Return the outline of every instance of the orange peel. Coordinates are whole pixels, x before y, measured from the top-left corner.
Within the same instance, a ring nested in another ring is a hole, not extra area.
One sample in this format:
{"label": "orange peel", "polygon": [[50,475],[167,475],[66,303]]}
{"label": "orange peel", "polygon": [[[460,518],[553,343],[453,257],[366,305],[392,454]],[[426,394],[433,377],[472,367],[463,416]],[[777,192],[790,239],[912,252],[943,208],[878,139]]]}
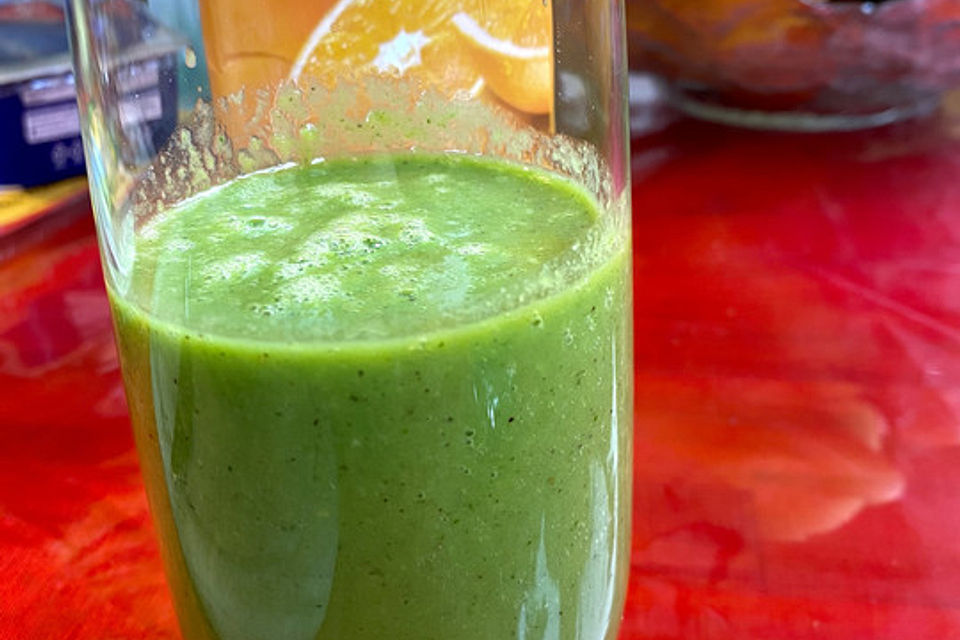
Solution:
{"label": "orange peel", "polygon": [[481,75],[492,91],[502,100],[518,110],[533,114],[550,113],[553,97],[553,80],[551,50],[550,46],[521,46],[512,41],[496,38],[481,26],[467,12],[460,12],[452,17],[452,23],[468,48]]}

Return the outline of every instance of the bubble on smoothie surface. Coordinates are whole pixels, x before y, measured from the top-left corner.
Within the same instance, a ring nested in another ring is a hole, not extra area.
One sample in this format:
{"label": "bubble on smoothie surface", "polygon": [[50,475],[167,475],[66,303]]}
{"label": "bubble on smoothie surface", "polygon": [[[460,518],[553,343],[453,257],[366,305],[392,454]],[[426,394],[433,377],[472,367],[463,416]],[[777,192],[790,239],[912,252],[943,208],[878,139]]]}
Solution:
{"label": "bubble on smoothie surface", "polygon": [[268,262],[264,255],[257,253],[236,255],[212,262],[204,268],[203,275],[214,279],[227,280],[240,279],[250,277],[267,266]]}

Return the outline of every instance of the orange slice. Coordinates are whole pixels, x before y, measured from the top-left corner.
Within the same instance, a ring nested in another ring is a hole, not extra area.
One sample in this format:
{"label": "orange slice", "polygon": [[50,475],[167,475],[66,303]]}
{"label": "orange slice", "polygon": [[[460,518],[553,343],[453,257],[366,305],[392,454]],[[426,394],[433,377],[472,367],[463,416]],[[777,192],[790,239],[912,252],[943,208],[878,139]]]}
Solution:
{"label": "orange slice", "polygon": [[377,73],[398,76],[412,76],[452,93],[461,90],[475,94],[479,89],[479,76],[448,25],[455,8],[455,2],[440,0],[417,2],[413,0],[340,0],[318,24],[302,48],[291,70],[290,77],[295,80],[305,76],[328,82],[355,73]]}
{"label": "orange slice", "polygon": [[341,77],[357,74],[378,74],[415,78],[449,95],[476,96],[488,81],[494,93],[516,108],[544,113],[549,110],[552,94],[552,71],[549,64],[549,46],[552,40],[550,4],[536,0],[340,0],[317,25],[302,47],[289,75],[294,80],[310,76],[329,84]]}

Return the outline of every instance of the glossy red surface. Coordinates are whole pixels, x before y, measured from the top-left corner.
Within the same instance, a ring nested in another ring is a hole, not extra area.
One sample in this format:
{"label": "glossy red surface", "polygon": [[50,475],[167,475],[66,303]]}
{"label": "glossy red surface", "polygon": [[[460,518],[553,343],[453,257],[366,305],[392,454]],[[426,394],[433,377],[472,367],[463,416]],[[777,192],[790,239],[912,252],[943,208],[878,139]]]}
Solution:
{"label": "glossy red surface", "polygon": [[948,121],[939,121],[856,135],[813,136],[748,133],[688,123],[635,142],[633,161],[636,257],[637,433],[632,586],[624,638],[926,638],[960,637],[960,327],[960,149]]}
{"label": "glossy red surface", "polygon": [[[631,586],[622,638],[640,640],[749,638],[932,639],[960,636],[960,348],[960,147],[946,120],[848,136],[799,136],[750,133],[680,121],[633,139],[636,265],[637,434]],[[0,639],[178,639],[129,433],[89,213],[79,209],[0,242]]]}

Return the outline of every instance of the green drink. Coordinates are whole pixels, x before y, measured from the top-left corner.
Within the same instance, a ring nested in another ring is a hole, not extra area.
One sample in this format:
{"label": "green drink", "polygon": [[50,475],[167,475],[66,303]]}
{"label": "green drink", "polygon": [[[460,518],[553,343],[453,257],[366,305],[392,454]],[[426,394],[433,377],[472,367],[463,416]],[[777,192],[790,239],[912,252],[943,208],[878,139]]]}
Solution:
{"label": "green drink", "polygon": [[547,172],[474,157],[405,154],[283,168],[241,177],[156,216],[139,232],[128,292],[111,296],[135,432],[185,638],[239,639],[393,639],[612,638],[622,606],[628,551],[631,407],[628,238],[584,190]]}

